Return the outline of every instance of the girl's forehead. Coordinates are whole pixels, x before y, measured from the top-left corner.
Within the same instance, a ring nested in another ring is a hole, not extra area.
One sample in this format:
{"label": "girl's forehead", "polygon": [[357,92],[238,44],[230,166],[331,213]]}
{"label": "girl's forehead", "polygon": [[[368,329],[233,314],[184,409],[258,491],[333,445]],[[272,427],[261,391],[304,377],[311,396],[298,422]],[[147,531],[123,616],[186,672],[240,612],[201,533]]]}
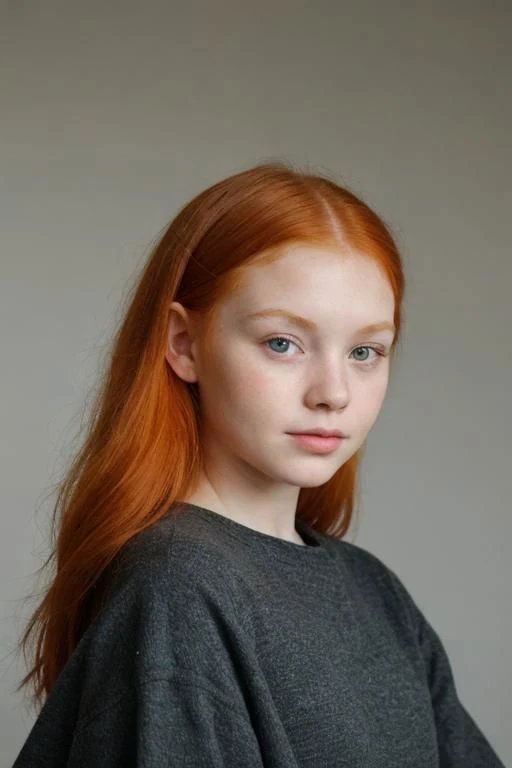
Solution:
{"label": "girl's forehead", "polygon": [[390,284],[377,265],[366,259],[358,263],[318,264],[305,265],[276,263],[248,271],[246,278],[236,291],[230,294],[223,303],[228,314],[239,318],[277,308],[300,314],[312,313],[321,315],[339,312],[344,308],[354,312],[361,306],[361,311],[366,312],[367,307],[378,305],[381,309],[394,308],[394,295]]}

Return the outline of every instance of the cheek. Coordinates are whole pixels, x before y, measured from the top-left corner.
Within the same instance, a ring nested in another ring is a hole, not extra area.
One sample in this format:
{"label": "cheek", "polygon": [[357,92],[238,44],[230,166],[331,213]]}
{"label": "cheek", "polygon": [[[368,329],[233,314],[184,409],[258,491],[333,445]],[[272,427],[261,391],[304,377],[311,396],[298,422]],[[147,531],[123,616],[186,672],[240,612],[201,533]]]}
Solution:
{"label": "cheek", "polygon": [[239,427],[244,434],[254,434],[273,425],[277,426],[280,420],[286,417],[286,408],[293,404],[284,385],[283,376],[273,375],[261,365],[248,364],[244,366],[238,366],[228,389],[230,393],[230,402],[228,406],[234,418],[238,419]]}
{"label": "cheek", "polygon": [[269,377],[262,374],[261,369],[257,370],[246,370],[238,373],[230,388],[234,398],[240,409],[250,414],[258,414],[263,415],[268,408],[274,409],[279,405],[276,401],[276,384],[269,379]]}
{"label": "cheek", "polygon": [[249,413],[258,409],[259,404],[265,402],[266,398],[270,396],[271,385],[269,381],[269,377],[262,374],[262,367],[249,356],[245,350],[234,347],[229,352],[217,357],[212,372],[208,377],[208,382],[211,395],[211,408],[220,409],[227,413],[231,413],[235,416],[245,412]]}
{"label": "cheek", "polygon": [[382,406],[387,390],[388,376],[383,376],[378,378],[377,377],[366,386],[359,391],[357,399],[357,409],[361,416],[361,421],[365,421],[371,424],[376,418]]}
{"label": "cheek", "polygon": [[369,383],[368,388],[368,397],[374,404],[380,404],[385,396],[388,384],[388,380],[389,376],[388,371],[383,371],[380,375],[376,375]]}

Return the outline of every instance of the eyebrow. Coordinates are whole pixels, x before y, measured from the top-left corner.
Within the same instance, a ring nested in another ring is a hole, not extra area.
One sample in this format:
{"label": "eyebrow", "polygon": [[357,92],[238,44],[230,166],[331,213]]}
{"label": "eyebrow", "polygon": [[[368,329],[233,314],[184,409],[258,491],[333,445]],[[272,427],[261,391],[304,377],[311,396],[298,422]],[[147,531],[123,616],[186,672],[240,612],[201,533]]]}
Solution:
{"label": "eyebrow", "polygon": [[[247,315],[248,319],[269,317],[274,316],[282,317],[286,319],[290,322],[307,330],[318,330],[317,324],[313,321],[309,319],[288,311],[280,309],[269,309]],[[373,323],[360,328],[358,332],[369,333],[384,330],[390,330],[395,332],[395,327],[391,322],[383,321],[385,322]]]}

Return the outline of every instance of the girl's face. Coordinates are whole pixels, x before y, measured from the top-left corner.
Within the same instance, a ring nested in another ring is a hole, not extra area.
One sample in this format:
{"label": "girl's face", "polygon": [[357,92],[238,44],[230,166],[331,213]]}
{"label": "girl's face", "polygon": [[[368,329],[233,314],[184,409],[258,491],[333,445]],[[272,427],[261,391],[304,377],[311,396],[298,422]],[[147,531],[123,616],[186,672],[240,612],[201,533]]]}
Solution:
{"label": "girl's face", "polygon": [[[387,390],[393,329],[361,330],[371,324],[393,323],[394,297],[387,279],[373,262],[359,254],[346,255],[303,243],[286,249],[283,256],[273,263],[248,269],[245,286],[221,305],[210,352],[214,364],[208,363],[195,339],[189,319],[180,325],[180,318],[189,316],[180,304],[174,302],[169,333],[168,361],[181,378],[198,384],[202,417],[202,444],[205,450],[207,475],[219,485],[237,488],[240,495],[280,494],[286,485],[298,493],[301,487],[316,487],[325,483],[361,447],[377,417]],[[313,453],[300,445],[287,433],[308,431],[318,427],[340,430],[349,436],[328,454]],[[283,316],[257,317],[253,314],[272,310],[293,313],[308,319],[310,328],[295,324]],[[176,344],[177,335],[186,327],[192,331],[190,347]]]}

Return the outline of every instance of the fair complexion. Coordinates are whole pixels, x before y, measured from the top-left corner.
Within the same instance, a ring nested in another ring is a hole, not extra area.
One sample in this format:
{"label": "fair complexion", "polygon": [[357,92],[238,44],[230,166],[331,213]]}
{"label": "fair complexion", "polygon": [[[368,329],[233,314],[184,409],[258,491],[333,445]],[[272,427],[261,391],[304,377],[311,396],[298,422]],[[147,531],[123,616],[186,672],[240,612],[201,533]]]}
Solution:
{"label": "fair complexion", "polygon": [[[294,525],[300,488],[322,486],[362,446],[380,411],[387,390],[391,347],[394,333],[392,329],[364,331],[365,325],[387,323],[393,326],[394,296],[386,277],[370,259],[356,252],[338,252],[305,243],[284,248],[282,256],[272,264],[252,267],[247,274],[246,285],[223,301],[215,328],[212,351],[215,366],[207,365],[193,319],[179,302],[171,303],[166,358],[173,371],[186,382],[198,382],[202,420],[201,437],[206,466],[197,489],[185,501],[210,509],[254,530],[295,543],[303,543]],[[316,454],[298,445],[287,433],[307,431],[316,427],[342,430],[347,436],[332,453]],[[308,327],[292,323],[283,316],[249,317],[268,309],[280,309],[308,319]]]}

